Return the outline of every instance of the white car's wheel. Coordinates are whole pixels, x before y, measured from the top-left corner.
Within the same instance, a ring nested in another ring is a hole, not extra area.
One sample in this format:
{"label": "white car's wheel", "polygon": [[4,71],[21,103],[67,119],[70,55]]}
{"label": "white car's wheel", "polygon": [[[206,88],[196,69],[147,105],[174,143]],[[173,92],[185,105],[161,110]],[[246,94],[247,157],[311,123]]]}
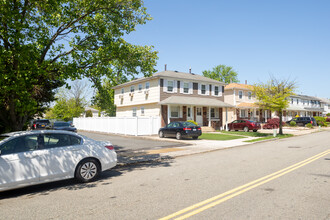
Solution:
{"label": "white car's wheel", "polygon": [[95,179],[98,175],[100,171],[100,167],[98,162],[94,159],[90,158],[92,159],[86,159],[80,162],[77,167],[76,171],[75,176],[80,182],[89,182],[95,180]]}
{"label": "white car's wheel", "polygon": [[248,127],[244,127],[243,130],[244,132],[248,132],[249,130],[249,128]]}
{"label": "white car's wheel", "polygon": [[164,132],[162,131],[159,132],[159,137],[162,138],[164,138]]}

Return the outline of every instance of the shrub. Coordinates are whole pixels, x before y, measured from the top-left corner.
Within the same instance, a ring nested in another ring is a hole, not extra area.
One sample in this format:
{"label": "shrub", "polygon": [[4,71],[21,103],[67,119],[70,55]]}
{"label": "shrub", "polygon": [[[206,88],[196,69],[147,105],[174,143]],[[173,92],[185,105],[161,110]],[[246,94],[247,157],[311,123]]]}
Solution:
{"label": "shrub", "polygon": [[91,110],[87,110],[86,113],[86,117],[93,117],[93,114]]}
{"label": "shrub", "polygon": [[330,116],[330,113],[327,113],[327,116]]}
{"label": "shrub", "polygon": [[[263,129],[270,129],[279,128],[279,118],[272,118],[274,119],[269,119],[265,125],[264,124]],[[282,122],[282,126],[286,125],[285,124],[285,122]]]}
{"label": "shrub", "polygon": [[326,120],[326,122],[330,122],[330,117],[327,117]]}
{"label": "shrub", "polygon": [[296,122],[295,121],[291,121],[290,124],[290,126],[294,127],[295,125],[296,127]]}
{"label": "shrub", "polygon": [[317,125],[324,126],[324,125],[326,121],[326,119],[324,117],[316,116],[314,117],[317,123]]}
{"label": "shrub", "polygon": [[313,127],[312,123],[308,123],[307,125],[306,123],[306,127],[310,128],[314,128]]}
{"label": "shrub", "polygon": [[196,125],[197,127],[198,125],[198,123],[193,120],[187,120],[187,122],[190,122]]}

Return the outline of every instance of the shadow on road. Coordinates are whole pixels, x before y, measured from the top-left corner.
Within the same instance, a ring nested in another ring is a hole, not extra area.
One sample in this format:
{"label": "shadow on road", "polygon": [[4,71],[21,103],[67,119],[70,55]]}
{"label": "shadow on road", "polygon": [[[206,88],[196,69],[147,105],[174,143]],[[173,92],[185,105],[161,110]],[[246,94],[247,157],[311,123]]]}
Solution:
{"label": "shadow on road", "polygon": [[7,191],[3,192],[0,192],[0,200],[5,199],[14,198],[22,196],[26,196],[31,198],[35,196],[39,196],[48,195],[53,192],[61,190],[68,190],[73,191],[89,188],[94,188],[100,185],[108,185],[112,184],[111,179],[119,176],[126,172],[130,172],[136,170],[159,167],[168,167],[172,165],[170,159],[165,161],[138,162],[133,164],[118,166],[110,170],[105,171],[101,173],[96,181],[88,183],[78,183],[75,179],[71,179],[42,184],[21,188]]}

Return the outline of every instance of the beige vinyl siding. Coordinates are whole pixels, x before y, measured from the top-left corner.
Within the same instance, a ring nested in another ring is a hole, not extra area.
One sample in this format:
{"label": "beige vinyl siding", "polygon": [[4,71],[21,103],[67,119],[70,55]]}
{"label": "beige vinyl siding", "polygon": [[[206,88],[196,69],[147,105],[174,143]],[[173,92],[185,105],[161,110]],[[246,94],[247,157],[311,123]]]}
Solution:
{"label": "beige vinyl siding", "polygon": [[[131,106],[117,107],[116,116],[117,117],[132,117],[133,109],[134,108],[138,109],[137,110],[137,116],[139,117],[143,116],[145,117],[156,116],[160,116],[160,105],[158,104],[145,104],[143,105],[137,105]],[[141,107],[144,107],[144,115],[141,115]]]}
{"label": "beige vinyl siding", "polygon": [[224,97],[224,101],[229,104],[231,105],[235,105],[234,100],[234,90],[230,89],[232,90],[225,90]]}
{"label": "beige vinyl siding", "polygon": [[[118,107],[116,108],[120,107],[136,105],[141,105],[151,103],[158,103],[160,99],[160,93],[158,83],[158,79],[154,79],[152,80],[148,80],[134,84],[124,87],[124,94],[121,94],[122,87],[115,89],[115,105]],[[135,90],[132,97],[131,95],[130,97],[130,90],[131,86],[135,86]],[[146,82],[149,82],[150,86],[148,90],[148,94],[146,94],[146,88],[145,90]],[[140,92],[139,89],[139,84],[142,84],[142,89]],[[120,96],[124,96],[121,100]]]}

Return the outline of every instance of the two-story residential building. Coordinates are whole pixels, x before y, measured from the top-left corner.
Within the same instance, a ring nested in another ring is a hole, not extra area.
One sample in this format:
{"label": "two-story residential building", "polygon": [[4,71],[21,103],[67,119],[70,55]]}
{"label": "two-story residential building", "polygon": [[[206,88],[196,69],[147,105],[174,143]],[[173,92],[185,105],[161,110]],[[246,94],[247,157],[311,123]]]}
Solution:
{"label": "two-story residential building", "polygon": [[232,106],[224,102],[224,89],[225,83],[221,82],[193,73],[186,73],[174,71],[164,71],[153,74],[151,77],[144,77],[113,87],[115,91],[115,104],[117,108],[116,113],[116,117],[155,116],[161,116],[161,125],[164,126],[170,122],[182,120],[194,120],[201,126],[208,126],[217,129],[222,128],[226,122],[226,110]]}
{"label": "two-story residential building", "polygon": [[305,116],[310,117],[317,116],[321,116],[324,111],[325,103],[319,98],[314,97],[305,95],[293,95],[289,97],[289,107],[283,112],[284,120],[289,120],[297,116],[303,117]]}
{"label": "two-story residential building", "polygon": [[255,121],[260,122],[265,122],[272,117],[272,112],[269,110],[259,109],[259,107],[254,104],[257,101],[253,95],[253,86],[247,84],[231,83],[226,85],[224,89],[225,102],[234,106],[235,106],[235,110],[229,113],[229,120],[231,121],[239,119],[246,119]]}

